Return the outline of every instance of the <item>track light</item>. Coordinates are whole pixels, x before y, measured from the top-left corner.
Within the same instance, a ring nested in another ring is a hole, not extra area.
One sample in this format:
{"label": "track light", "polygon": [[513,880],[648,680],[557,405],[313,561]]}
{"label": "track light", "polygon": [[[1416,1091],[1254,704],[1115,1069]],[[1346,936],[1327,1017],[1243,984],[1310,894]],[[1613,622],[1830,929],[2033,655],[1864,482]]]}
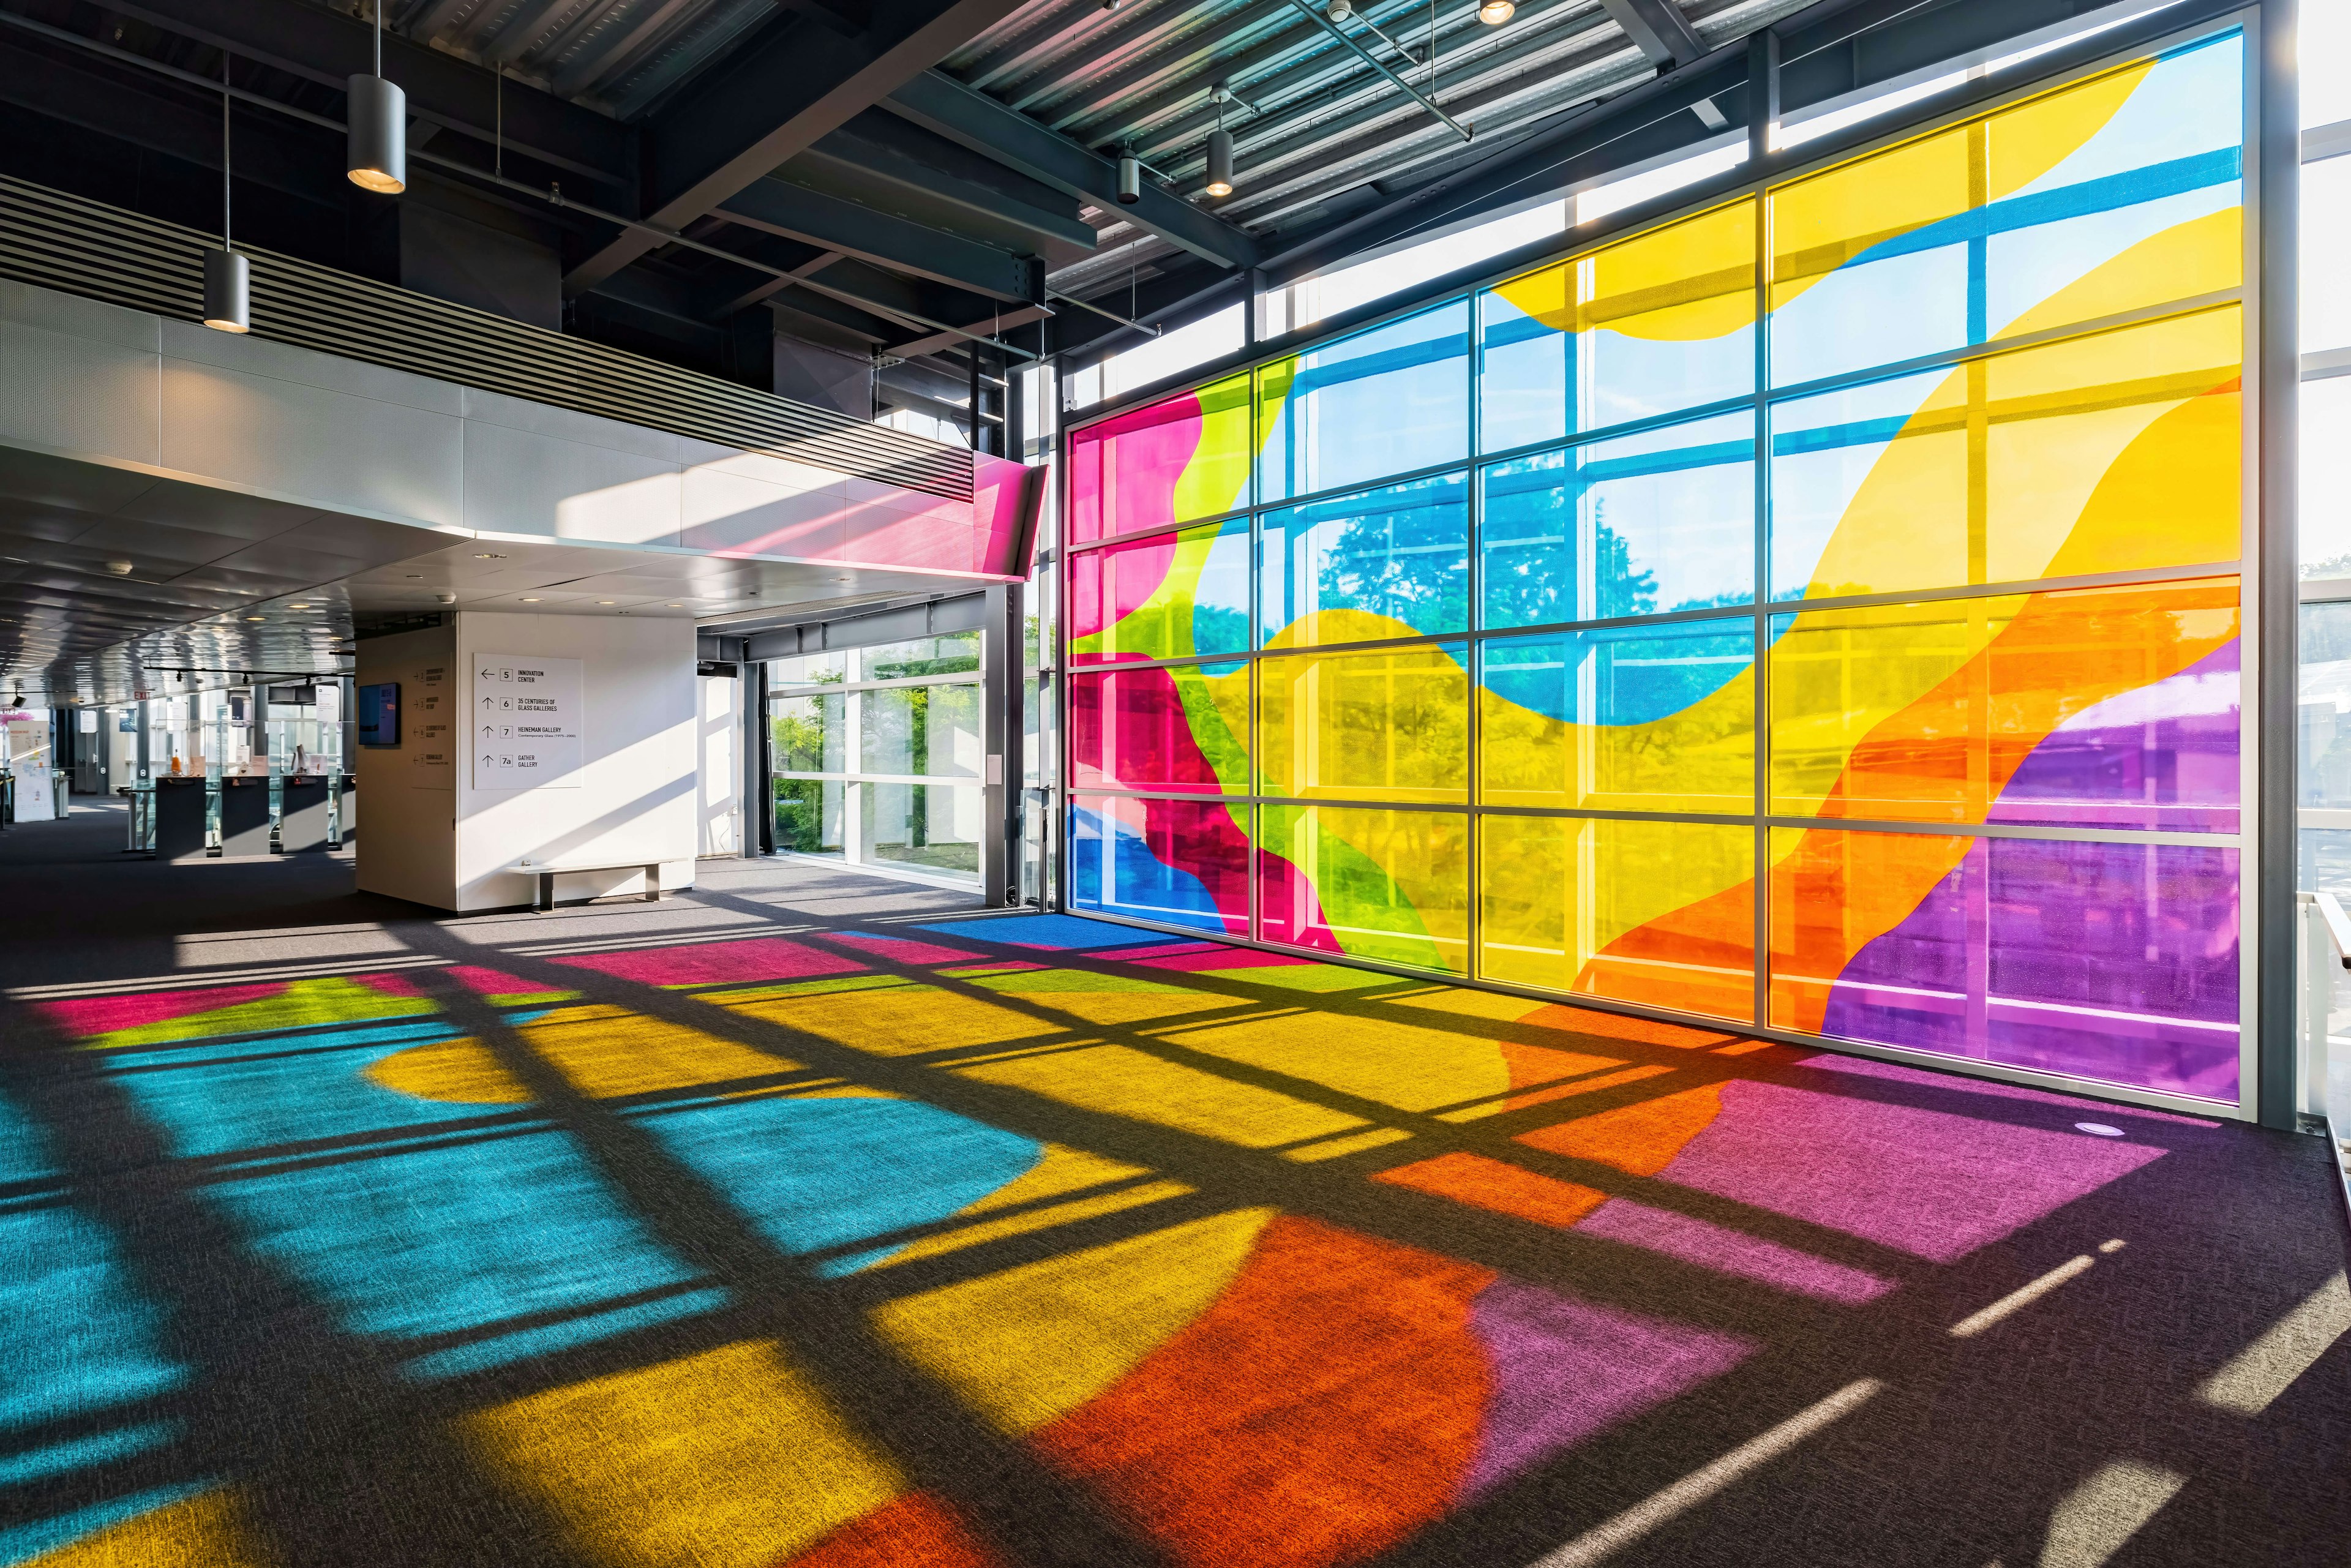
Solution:
{"label": "track light", "polygon": [[1210,133],[1207,145],[1207,194],[1217,198],[1228,197],[1233,192],[1234,144],[1230,132],[1219,127]]}
{"label": "track light", "polygon": [[1481,0],[1477,12],[1479,22],[1489,26],[1499,26],[1510,20],[1517,9],[1513,0]]}
{"label": "track light", "polygon": [[1117,200],[1123,204],[1134,205],[1140,201],[1140,166],[1138,161],[1132,152],[1122,152],[1117,161]]}
{"label": "track light", "polygon": [[223,246],[219,250],[206,249],[203,256],[203,324],[214,329],[239,334],[249,332],[249,269],[246,257],[233,249],[231,166],[232,143],[227,57],[224,54],[223,137]]}
{"label": "track light", "polygon": [[405,93],[381,76],[381,0],[374,0],[375,26],[373,73],[351,75],[348,80],[348,177],[364,189],[381,193],[398,193],[405,190]]}

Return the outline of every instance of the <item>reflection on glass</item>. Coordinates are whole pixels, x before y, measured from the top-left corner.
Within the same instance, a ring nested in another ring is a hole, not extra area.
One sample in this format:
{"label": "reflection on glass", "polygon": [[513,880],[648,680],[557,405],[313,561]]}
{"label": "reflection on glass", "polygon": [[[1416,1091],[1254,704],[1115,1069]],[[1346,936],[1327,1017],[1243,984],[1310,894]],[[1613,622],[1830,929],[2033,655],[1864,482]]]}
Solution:
{"label": "reflection on glass", "polygon": [[1751,198],[1662,227],[1572,261],[1514,280],[1479,297],[1480,451],[1493,452],[1632,422],[1746,394],[1754,385],[1755,207]]}
{"label": "reflection on glass", "polygon": [[1778,599],[1877,593],[2232,561],[2241,553],[2241,311],[2232,307],[1975,361],[1952,369],[1773,406],[1771,584]]}
{"label": "reflection on glass", "polygon": [[1451,643],[1352,653],[1269,656],[1259,664],[1261,793],[1290,797],[1458,803],[1467,800],[1468,705],[1466,644]]}
{"label": "reflection on glass", "polygon": [[[1481,820],[1479,976],[1507,983],[1667,1007],[1743,1020],[1753,1017],[1753,835],[1750,828],[1646,821],[1489,815]],[[1739,890],[1737,897],[1714,896],[1724,887]]]}
{"label": "reflection on glass", "polygon": [[1771,813],[1939,822],[2000,822],[2228,832],[2238,829],[2241,684],[2238,661],[2239,588],[2232,579],[1855,609],[1774,618],[1770,679]]}
{"label": "reflection on glass", "polygon": [[976,683],[892,688],[862,692],[858,697],[862,709],[860,771],[864,773],[977,779],[981,776],[980,688]]}
{"label": "reflection on glass", "polygon": [[1638,615],[1750,602],[1753,589],[1753,417],[1740,413],[1491,465],[1483,471],[1484,510],[1480,534],[1484,625],[1496,628]]}
{"label": "reflection on glass", "polygon": [[2351,430],[2351,375],[2303,382],[2299,388],[2300,439],[2297,456],[2301,471],[2296,505],[2302,580],[2351,579],[2351,443],[2342,439],[2342,433]]}
{"label": "reflection on glass", "polygon": [[785,773],[841,773],[847,771],[846,748],[847,741],[846,696],[841,694],[813,694],[770,698],[768,703],[772,737],[772,767]]}
{"label": "reflection on glass", "polygon": [[954,786],[867,782],[859,785],[862,860],[941,874],[977,879],[983,792],[977,785]]}
{"label": "reflection on glass", "polygon": [[1221,524],[1207,524],[1074,554],[1071,559],[1071,659],[1076,663],[1163,659],[1245,652],[1249,646],[1249,521],[1244,517]]}
{"label": "reflection on glass", "polygon": [[872,646],[857,651],[859,680],[876,681],[977,672],[980,666],[980,635],[976,630]]}
{"label": "reflection on glass", "polygon": [[769,661],[768,665],[769,687],[774,688],[841,685],[849,678],[847,653],[837,651],[804,654]]}
{"label": "reflection on glass", "polygon": [[1260,936],[1267,942],[1353,955],[1376,961],[1458,974],[1467,973],[1468,820],[1464,814],[1303,806],[1262,806],[1259,877]]}
{"label": "reflection on glass", "polygon": [[1468,303],[1457,301],[1278,362],[1258,371],[1259,502],[1262,503],[1362,485],[1387,476],[1465,459],[1468,447]]}
{"label": "reflection on glass", "polygon": [[842,813],[844,791],[852,787],[838,779],[789,779],[778,776],[773,779],[774,841],[776,850],[799,853],[840,857],[845,854]]}
{"label": "reflection on glass", "polygon": [[2081,83],[1778,189],[1771,195],[1771,384],[1786,386],[2231,287],[2241,282],[2242,39],[2233,32]]}
{"label": "reflection on glass", "polygon": [[1753,809],[1753,622],[1706,620],[1662,625],[1495,639],[1480,649],[1480,800],[1488,804],[1542,808],[1749,813]]}
{"label": "reflection on glass", "polygon": [[1247,935],[1249,917],[1247,806],[1228,807],[1215,802],[1076,795],[1071,798],[1071,906],[1238,936]]}
{"label": "reflection on glass", "polygon": [[1069,741],[1072,785],[1079,789],[1125,789],[1212,793],[1248,789],[1248,665],[1242,662],[1079,673],[1071,677]]}
{"label": "reflection on glass", "polygon": [[1268,512],[1260,519],[1259,627],[1266,646],[1279,647],[1462,632],[1468,630],[1468,482],[1466,473],[1456,473]]}
{"label": "reflection on glass", "polygon": [[2217,847],[1773,830],[1771,1022],[1785,1027],[2224,1101],[2236,1099],[2239,1050],[2238,851]]}

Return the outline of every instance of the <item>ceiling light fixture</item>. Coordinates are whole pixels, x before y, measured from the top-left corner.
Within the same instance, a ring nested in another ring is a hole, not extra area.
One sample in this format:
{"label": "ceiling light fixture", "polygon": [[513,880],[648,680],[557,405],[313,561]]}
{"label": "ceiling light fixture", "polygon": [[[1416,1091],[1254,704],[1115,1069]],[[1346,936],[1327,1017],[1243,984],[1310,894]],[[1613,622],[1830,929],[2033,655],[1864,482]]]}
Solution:
{"label": "ceiling light fixture", "polygon": [[1130,150],[1122,149],[1117,161],[1117,199],[1122,204],[1133,205],[1140,202],[1140,162]]}
{"label": "ceiling light fixture", "polygon": [[617,601],[597,601],[599,605],[607,607],[614,605]]}
{"label": "ceiling light fixture", "polygon": [[134,569],[132,562],[123,559],[111,559],[105,562],[106,570],[114,575],[122,576],[130,574]]}
{"label": "ceiling light fixture", "polygon": [[1516,6],[1513,0],[1481,0],[1477,12],[1479,22],[1489,26],[1499,26],[1510,20],[1515,14]]}
{"label": "ceiling light fixture", "polygon": [[203,324],[211,329],[240,335],[250,330],[248,264],[246,257],[233,248],[231,216],[231,99],[229,92],[228,57],[223,54],[223,245],[219,250],[206,249],[203,256]]}
{"label": "ceiling light fixture", "polygon": [[396,194],[405,190],[405,93],[381,76],[381,0],[373,0],[374,26],[373,73],[355,74],[348,78],[348,178],[363,188],[379,193]]}
{"label": "ceiling light fixture", "polygon": [[1217,123],[1207,138],[1206,151],[1206,192],[1210,197],[1221,199],[1230,195],[1234,188],[1235,147],[1231,134],[1222,124],[1223,107],[1233,97],[1228,85],[1220,80],[1211,89],[1211,97],[1217,107]]}
{"label": "ceiling light fixture", "polygon": [[542,601],[538,597],[524,596],[519,601],[528,603],[535,603]]}

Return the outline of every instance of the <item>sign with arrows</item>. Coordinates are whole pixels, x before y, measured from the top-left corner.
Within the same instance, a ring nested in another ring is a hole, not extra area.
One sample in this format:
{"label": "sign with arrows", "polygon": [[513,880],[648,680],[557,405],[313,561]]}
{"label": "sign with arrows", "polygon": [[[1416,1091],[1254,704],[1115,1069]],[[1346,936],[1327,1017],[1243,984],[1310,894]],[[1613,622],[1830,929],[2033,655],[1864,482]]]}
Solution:
{"label": "sign with arrows", "polygon": [[581,664],[580,660],[476,653],[469,695],[469,730],[475,789],[517,790],[537,788],[578,788],[581,765]]}

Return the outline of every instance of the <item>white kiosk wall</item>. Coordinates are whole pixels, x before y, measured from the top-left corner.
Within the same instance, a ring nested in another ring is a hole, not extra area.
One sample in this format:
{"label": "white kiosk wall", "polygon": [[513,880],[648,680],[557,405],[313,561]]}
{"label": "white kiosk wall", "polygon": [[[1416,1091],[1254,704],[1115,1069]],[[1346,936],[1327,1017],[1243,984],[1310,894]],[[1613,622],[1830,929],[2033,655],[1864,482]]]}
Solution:
{"label": "white kiosk wall", "polygon": [[[360,642],[358,684],[401,681],[402,747],[360,749],[358,776],[369,819],[357,850],[360,888],[458,912],[523,905],[532,899],[531,879],[510,870],[518,862],[663,862],[662,886],[672,891],[692,885],[697,839],[696,643],[691,621],[459,612],[449,625]],[[643,890],[640,870],[565,877],[557,896],[569,900]]]}
{"label": "white kiosk wall", "polygon": [[[688,619],[463,612],[456,616],[456,663],[465,680],[464,764],[457,771],[456,909],[466,910],[526,904],[533,894],[529,877],[510,871],[520,861],[555,864],[660,860],[664,889],[692,886],[697,842],[696,633]],[[557,896],[572,899],[643,890],[643,873],[632,870],[564,878]]]}

